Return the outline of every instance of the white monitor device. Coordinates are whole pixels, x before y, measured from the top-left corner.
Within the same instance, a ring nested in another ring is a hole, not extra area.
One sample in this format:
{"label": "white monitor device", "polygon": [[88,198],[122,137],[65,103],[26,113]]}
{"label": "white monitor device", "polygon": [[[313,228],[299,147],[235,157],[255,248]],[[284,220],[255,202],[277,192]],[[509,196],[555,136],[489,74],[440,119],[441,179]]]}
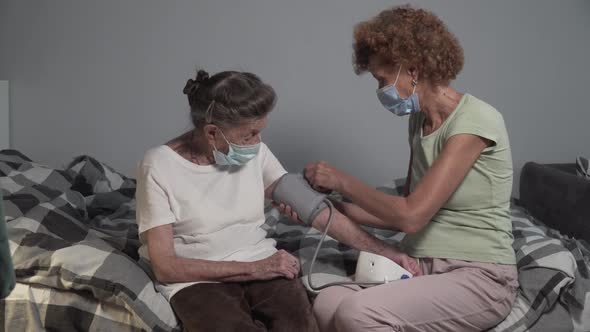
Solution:
{"label": "white monitor device", "polygon": [[9,101],[9,86],[8,81],[0,81],[0,150],[10,148],[10,136]]}

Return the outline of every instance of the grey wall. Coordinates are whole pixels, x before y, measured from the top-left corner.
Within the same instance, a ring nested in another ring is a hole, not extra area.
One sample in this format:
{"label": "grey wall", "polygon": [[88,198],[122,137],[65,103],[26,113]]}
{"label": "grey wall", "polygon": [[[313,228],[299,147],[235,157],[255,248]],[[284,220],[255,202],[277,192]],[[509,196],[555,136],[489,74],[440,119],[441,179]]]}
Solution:
{"label": "grey wall", "polygon": [[[408,156],[407,119],[395,118],[381,107],[375,95],[376,84],[369,76],[357,77],[351,69],[351,32],[355,23],[368,18],[397,2],[348,0],[156,1],[57,1],[0,0],[0,79],[11,80],[11,144],[36,160],[59,167],[78,154],[90,154],[129,174],[146,149],[159,144],[189,128],[187,103],[181,91],[185,81],[199,65],[212,72],[228,69],[251,70],[273,85],[279,94],[279,102],[263,137],[289,170],[298,170],[308,162],[324,158],[374,185],[405,174]],[[586,102],[590,86],[590,1],[488,1],[455,0],[413,2],[439,14],[461,41],[465,50],[466,64],[455,86],[496,106],[505,116],[511,138],[516,170],[529,160],[544,162],[570,162],[579,154],[588,154],[590,108]]]}

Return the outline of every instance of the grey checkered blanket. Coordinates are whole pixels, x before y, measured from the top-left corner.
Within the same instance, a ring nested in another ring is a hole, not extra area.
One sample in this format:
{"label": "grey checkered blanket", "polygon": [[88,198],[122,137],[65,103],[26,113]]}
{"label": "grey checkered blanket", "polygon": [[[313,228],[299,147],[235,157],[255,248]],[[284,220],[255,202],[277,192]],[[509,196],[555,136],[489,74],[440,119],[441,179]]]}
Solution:
{"label": "grey checkered blanket", "polygon": [[[65,331],[137,331],[141,330],[176,331],[181,330],[169,304],[153,287],[151,272],[138,263],[137,249],[139,245],[135,220],[134,200],[135,182],[88,156],[77,157],[65,170],[56,170],[35,163],[15,150],[0,151],[0,187],[4,196],[11,250],[17,274],[17,288],[7,299],[0,301],[0,330],[13,331],[43,329]],[[520,288],[517,300],[511,313],[494,331],[590,331],[590,284],[589,267],[590,253],[587,244],[562,236],[555,231],[544,227],[522,209],[515,207],[512,212],[515,239],[514,246],[518,261]],[[290,222],[268,207],[266,228],[270,237],[276,238],[278,247],[290,251],[300,258],[304,275],[309,272],[309,263],[320,236],[319,232]],[[358,252],[332,239],[327,239],[317,260],[313,277],[316,284],[349,278],[354,272]],[[384,230],[366,229],[389,243],[399,241],[404,234]],[[390,187],[381,189],[395,195],[397,189]]]}
{"label": "grey checkered blanket", "polygon": [[511,312],[507,318],[492,331],[545,331],[550,332],[567,331],[586,332],[590,331],[590,246],[584,241],[580,241],[562,235],[556,230],[545,227],[542,223],[531,216],[522,208],[515,206],[512,210],[513,233],[515,238],[513,246],[516,253],[520,284],[518,296]]}

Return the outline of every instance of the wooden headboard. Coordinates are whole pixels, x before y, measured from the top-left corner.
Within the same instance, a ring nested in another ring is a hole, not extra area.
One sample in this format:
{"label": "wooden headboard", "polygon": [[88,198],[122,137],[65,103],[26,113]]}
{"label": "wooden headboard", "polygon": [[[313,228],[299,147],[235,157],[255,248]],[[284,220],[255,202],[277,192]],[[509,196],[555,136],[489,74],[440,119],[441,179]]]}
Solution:
{"label": "wooden headboard", "polygon": [[10,132],[9,109],[9,88],[8,81],[0,81],[0,150],[10,148]]}

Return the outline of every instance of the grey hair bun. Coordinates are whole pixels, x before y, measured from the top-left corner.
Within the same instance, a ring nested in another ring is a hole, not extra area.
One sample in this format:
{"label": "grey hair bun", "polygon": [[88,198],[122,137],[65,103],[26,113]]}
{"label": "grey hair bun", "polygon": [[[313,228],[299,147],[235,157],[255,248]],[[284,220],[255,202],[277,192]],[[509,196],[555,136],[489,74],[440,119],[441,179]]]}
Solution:
{"label": "grey hair bun", "polygon": [[204,70],[198,70],[197,74],[195,79],[189,79],[183,89],[183,93],[189,97],[195,93],[200,85],[204,82],[209,79],[209,73]]}

